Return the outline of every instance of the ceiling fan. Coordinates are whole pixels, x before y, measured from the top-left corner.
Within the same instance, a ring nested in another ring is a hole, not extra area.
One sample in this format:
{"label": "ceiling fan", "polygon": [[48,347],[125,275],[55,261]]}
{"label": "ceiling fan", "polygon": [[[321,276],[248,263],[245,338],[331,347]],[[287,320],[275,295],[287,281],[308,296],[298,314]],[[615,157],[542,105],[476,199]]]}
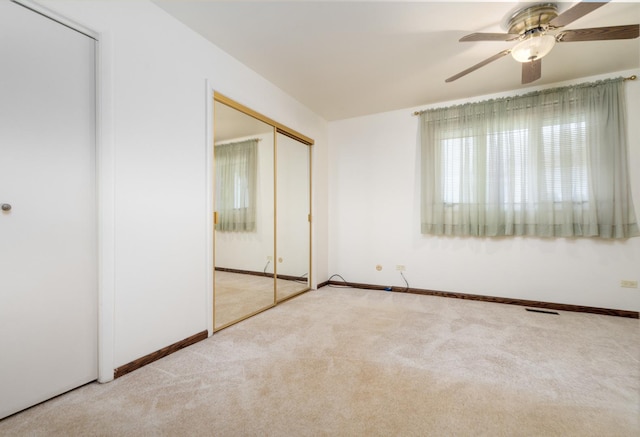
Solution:
{"label": "ceiling fan", "polygon": [[463,42],[488,41],[518,41],[512,48],[504,50],[493,56],[445,80],[445,82],[452,82],[488,64],[509,54],[517,61],[522,63],[522,84],[527,84],[541,78],[541,59],[550,52],[556,43],[606,40],[631,39],[639,37],[640,24],[569,30],[562,30],[563,27],[584,16],[607,3],[601,2],[582,1],[559,15],[556,3],[541,3],[526,7],[514,13],[508,20],[508,33],[473,33],[465,36],[458,41]]}

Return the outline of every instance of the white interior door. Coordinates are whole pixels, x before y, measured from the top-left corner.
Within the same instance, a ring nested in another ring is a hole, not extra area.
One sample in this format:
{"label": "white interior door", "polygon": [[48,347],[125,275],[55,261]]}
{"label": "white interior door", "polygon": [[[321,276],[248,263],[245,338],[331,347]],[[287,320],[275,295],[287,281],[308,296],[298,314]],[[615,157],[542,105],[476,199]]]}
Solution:
{"label": "white interior door", "polygon": [[6,0],[0,0],[0,202],[6,210],[0,211],[0,418],[11,414],[97,378],[97,241],[95,147],[95,40],[41,15]]}

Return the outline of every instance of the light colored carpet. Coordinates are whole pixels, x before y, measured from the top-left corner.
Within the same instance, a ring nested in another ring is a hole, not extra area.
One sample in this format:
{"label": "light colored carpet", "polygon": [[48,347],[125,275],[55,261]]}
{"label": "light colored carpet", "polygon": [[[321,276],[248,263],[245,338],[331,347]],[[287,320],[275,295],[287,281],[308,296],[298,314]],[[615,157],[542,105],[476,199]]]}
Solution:
{"label": "light colored carpet", "polygon": [[90,384],[0,422],[0,435],[67,436],[409,436],[639,436],[640,388],[640,325],[638,320],[567,312],[551,315],[526,312],[523,307],[389,292],[327,288],[302,295],[215,334],[208,339],[107,384]]}

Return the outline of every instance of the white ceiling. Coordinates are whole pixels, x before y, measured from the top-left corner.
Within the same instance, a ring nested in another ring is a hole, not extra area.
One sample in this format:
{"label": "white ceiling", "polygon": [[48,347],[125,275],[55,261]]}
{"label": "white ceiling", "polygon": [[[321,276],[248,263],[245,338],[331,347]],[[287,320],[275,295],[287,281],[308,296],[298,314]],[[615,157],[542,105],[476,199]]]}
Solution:
{"label": "white ceiling", "polygon": [[[532,2],[460,2],[300,1],[276,2],[272,1],[154,0],[156,4],[326,119],[333,120],[524,88],[521,84],[521,66],[508,55],[452,83],[445,83],[445,79],[511,46],[514,42],[457,42],[462,36],[475,32],[506,32],[505,23],[512,12]],[[542,78],[528,86],[541,85],[640,67],[640,38],[630,40],[562,43],[555,46],[552,52],[543,59]],[[640,3],[636,1],[613,1],[567,26],[571,29],[640,23]],[[556,2],[561,13],[576,2]]]}

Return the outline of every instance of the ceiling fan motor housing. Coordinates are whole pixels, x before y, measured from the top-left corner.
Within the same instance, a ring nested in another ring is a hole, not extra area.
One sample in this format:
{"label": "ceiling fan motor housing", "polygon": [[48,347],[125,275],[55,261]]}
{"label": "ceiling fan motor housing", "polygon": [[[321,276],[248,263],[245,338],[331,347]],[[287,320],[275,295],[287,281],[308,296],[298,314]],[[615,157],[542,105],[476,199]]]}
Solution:
{"label": "ceiling fan motor housing", "polygon": [[509,34],[518,34],[525,37],[546,31],[549,28],[548,23],[558,16],[557,6],[552,3],[542,3],[522,9],[513,14],[509,19],[507,25]]}

